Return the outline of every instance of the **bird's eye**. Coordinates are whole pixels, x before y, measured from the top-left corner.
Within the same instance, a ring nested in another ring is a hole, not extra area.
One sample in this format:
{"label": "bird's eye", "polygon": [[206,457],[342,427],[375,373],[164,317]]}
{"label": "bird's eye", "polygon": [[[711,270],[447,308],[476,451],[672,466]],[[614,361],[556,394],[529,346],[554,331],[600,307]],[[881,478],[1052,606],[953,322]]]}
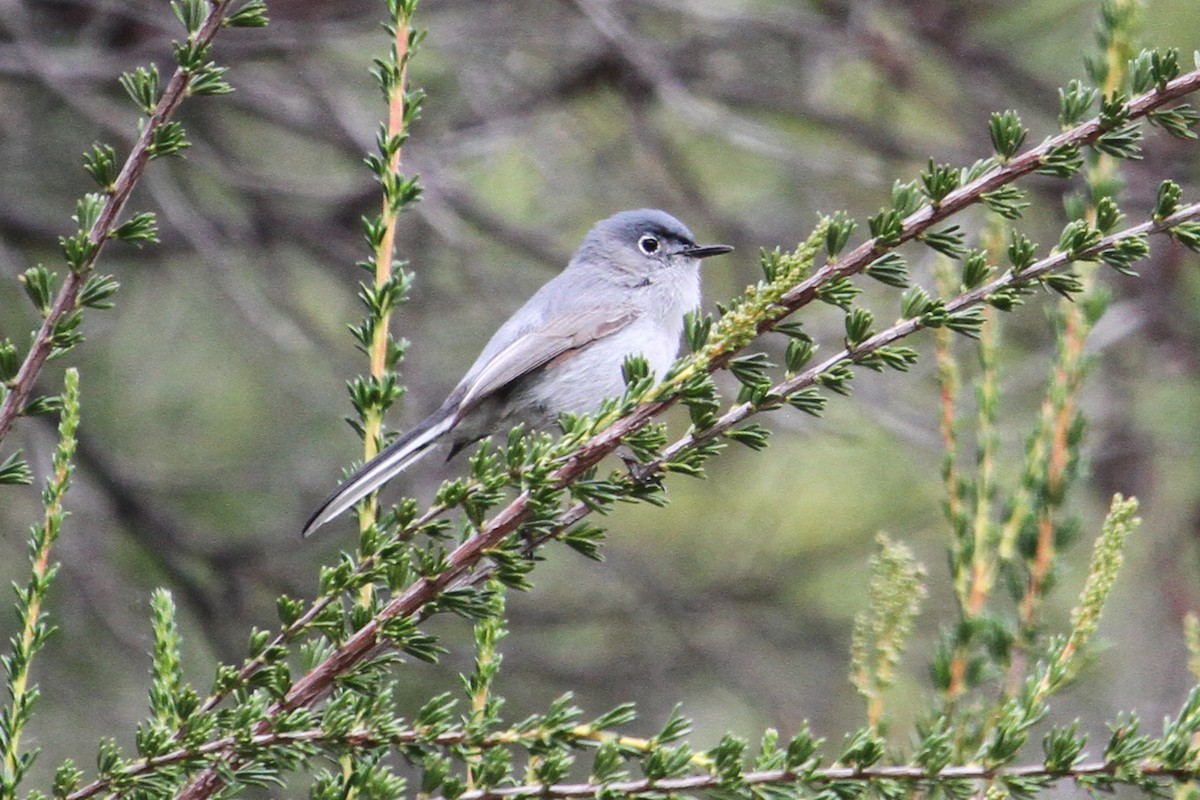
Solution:
{"label": "bird's eye", "polygon": [[643,235],[638,241],[638,247],[644,254],[649,255],[656,253],[659,249],[660,244],[658,239],[651,235]]}

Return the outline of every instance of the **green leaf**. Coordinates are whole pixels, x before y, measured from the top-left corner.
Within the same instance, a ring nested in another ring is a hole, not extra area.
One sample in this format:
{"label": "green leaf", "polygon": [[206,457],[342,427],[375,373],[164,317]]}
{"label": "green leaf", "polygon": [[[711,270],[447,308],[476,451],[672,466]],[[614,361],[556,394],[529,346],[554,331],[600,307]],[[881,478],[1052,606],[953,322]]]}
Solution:
{"label": "green leaf", "polygon": [[853,377],[849,361],[842,361],[824,372],[819,374],[816,379],[822,386],[844,396],[851,395],[850,383]]}
{"label": "green leaf", "polygon": [[1157,190],[1155,207],[1153,217],[1155,221],[1160,221],[1174,213],[1178,208],[1182,194],[1182,190],[1178,184],[1169,179],[1161,182]]}
{"label": "green leaf", "polygon": [[303,600],[291,598],[288,595],[284,594],[278,597],[276,603],[277,612],[281,625],[285,628],[292,626],[302,615],[306,604]]}
{"label": "green leaf", "polygon": [[93,273],[89,275],[79,293],[76,304],[80,307],[88,307],[98,309],[108,309],[112,307],[111,299],[121,285],[111,276]]}
{"label": "green leaf", "polygon": [[629,388],[636,384],[653,378],[649,363],[644,356],[634,354],[626,356],[621,367],[622,376],[625,386]]}
{"label": "green leaf", "polygon": [[83,341],[83,337],[79,330],[82,320],[82,315],[78,309],[59,318],[51,332],[50,339],[53,350],[53,357]]}
{"label": "green leaf", "polygon": [[1025,200],[1026,193],[1022,189],[1012,184],[1008,184],[992,191],[983,193],[981,197],[984,204],[992,211],[1009,220],[1015,220],[1021,218],[1023,211],[1031,204]]}
{"label": "green leaf", "polygon": [[90,150],[84,154],[84,169],[105,191],[111,193],[118,175],[115,152],[110,145],[94,144]]}
{"label": "green leaf", "polygon": [[825,241],[826,253],[830,259],[835,258],[844,248],[857,224],[845,211],[838,211],[826,218]]}
{"label": "green leaf", "polygon": [[19,370],[21,361],[16,346],[7,338],[0,341],[0,384],[6,384],[15,377]]}
{"label": "green leaf", "polygon": [[1060,111],[1059,121],[1064,129],[1075,126],[1088,114],[1099,93],[1095,88],[1086,86],[1077,80],[1072,80],[1065,89],[1059,89]]}
{"label": "green leaf", "polygon": [[729,362],[728,369],[742,385],[757,388],[769,388],[771,380],[765,375],[766,370],[775,366],[769,359],[765,353],[753,353],[734,358]]}
{"label": "green leaf", "polygon": [[205,3],[201,0],[171,0],[170,4],[177,18],[183,25],[188,34],[193,34],[197,32],[207,16]]}
{"label": "green leaf", "polygon": [[984,320],[983,309],[978,306],[974,306],[947,315],[944,324],[949,329],[972,338],[979,338]]}
{"label": "green leaf", "polygon": [[844,277],[837,277],[818,287],[816,291],[817,298],[823,302],[846,309],[861,292],[860,288]]}
{"label": "green leaf", "polygon": [[134,215],[128,220],[115,228],[109,236],[113,239],[138,243],[143,242],[158,243],[156,215],[151,212],[142,212]]}
{"label": "green leaf", "polygon": [[1055,727],[1048,732],[1043,739],[1043,751],[1045,755],[1044,763],[1047,770],[1053,773],[1064,773],[1073,768],[1082,758],[1082,752],[1087,740],[1086,735],[1080,735],[1078,730],[1079,724],[1077,720],[1067,727]]}
{"label": "green leaf", "polygon": [[978,159],[970,166],[962,169],[959,181],[960,185],[972,182],[985,175],[997,168],[997,164],[995,159],[991,157]]}
{"label": "green leaf", "polygon": [[909,285],[906,261],[897,253],[890,251],[882,255],[869,264],[864,270],[867,275],[887,285],[899,288],[905,288]]}
{"label": "green leaf", "polygon": [[167,156],[181,156],[183,150],[191,145],[186,139],[184,127],[179,122],[171,121],[158,125],[154,130],[148,150],[151,159]]}
{"label": "green leaf", "polygon": [[892,209],[901,218],[906,217],[920,208],[923,204],[923,196],[916,181],[906,181],[896,180],[893,184],[891,195]]}
{"label": "green leaf", "polygon": [[994,273],[994,268],[990,265],[986,253],[981,250],[972,250],[963,261],[961,276],[961,283],[964,289],[969,290],[976,288],[985,282]]}
{"label": "green leaf", "polygon": [[810,387],[791,394],[787,398],[788,403],[798,410],[815,417],[821,416],[827,404],[827,399],[819,394],[818,390]]}
{"label": "green leaf", "polygon": [[761,450],[766,448],[769,442],[770,431],[757,423],[753,423],[739,428],[731,429],[725,432],[725,437],[742,444],[753,450]]}
{"label": "green leaf", "polygon": [[48,314],[53,300],[57,275],[39,264],[26,270],[18,278],[31,302],[43,317]]}
{"label": "green leaf", "polygon": [[76,222],[81,233],[85,233],[91,230],[96,224],[102,212],[106,202],[106,197],[99,193],[87,193],[77,201],[75,214],[71,218]]}
{"label": "green leaf", "polygon": [[1084,288],[1077,274],[1073,273],[1058,273],[1044,276],[1041,280],[1042,284],[1061,295],[1066,299],[1071,300],[1075,294],[1082,292]]}
{"label": "green leaf", "polygon": [[33,483],[33,474],[28,464],[22,457],[21,451],[17,450],[0,464],[0,484],[9,485],[27,485]]}
{"label": "green leaf", "polygon": [[959,186],[960,176],[959,170],[947,164],[936,164],[932,158],[928,161],[928,167],[921,175],[921,181],[926,195],[936,207],[948,194]]}
{"label": "green leaf", "polygon": [[713,425],[716,421],[716,414],[720,407],[716,394],[716,387],[711,376],[706,372],[699,372],[687,380],[680,388],[680,400],[688,409],[693,426],[698,430],[703,430]]}
{"label": "green leaf", "polygon": [[1161,92],[1165,90],[1168,83],[1180,75],[1179,52],[1178,48],[1170,48],[1165,50],[1154,50],[1151,55],[1151,78],[1157,90]]}
{"label": "green leaf", "polygon": [[1112,130],[1122,127],[1130,120],[1130,110],[1127,95],[1122,91],[1118,90],[1101,98],[1099,121],[1103,130]]}
{"label": "green leaf", "polygon": [[121,75],[120,82],[122,86],[138,108],[148,116],[153,114],[157,104],[159,95],[159,74],[155,64],[151,64],[149,68],[139,66],[132,72],[126,72]]}
{"label": "green leaf", "polygon": [[97,245],[92,242],[87,232],[82,230],[72,235],[59,237],[59,244],[66,262],[72,271],[77,273],[89,263],[97,251]]}
{"label": "green leaf", "polygon": [[853,308],[846,316],[844,320],[848,345],[852,348],[860,344],[872,334],[871,327],[874,321],[873,313],[864,308]]}
{"label": "green leaf", "polygon": [[20,409],[20,415],[25,416],[40,416],[43,414],[51,414],[62,408],[62,398],[57,395],[43,395],[33,399],[25,404],[25,408]]}
{"label": "green leaf", "polygon": [[189,72],[188,77],[188,93],[193,96],[217,96],[231,93],[235,90],[224,78],[227,68],[219,66],[212,62],[208,62]]}
{"label": "green leaf", "polygon": [[763,272],[765,280],[769,283],[774,282],[779,276],[784,269],[783,262],[783,256],[781,248],[777,247],[770,251],[765,248],[760,248],[759,256],[760,266]]}
{"label": "green leaf", "polygon": [[1099,231],[1089,225],[1086,219],[1080,219],[1072,222],[1065,226],[1055,249],[1059,252],[1066,254],[1073,260],[1083,259],[1087,252],[1099,244],[1103,237]]}
{"label": "green leaf", "polygon": [[1140,143],[1142,136],[1140,125],[1135,122],[1131,122],[1103,133],[1090,145],[1096,150],[1116,158],[1136,160],[1141,158]]}
{"label": "green leaf", "polygon": [[958,225],[952,225],[940,231],[929,231],[919,237],[922,242],[936,251],[952,259],[959,259],[965,254],[964,239],[961,229]]}
{"label": "green leaf", "polygon": [[1023,125],[1016,111],[1008,110],[1002,113],[992,113],[989,122],[989,133],[993,148],[1002,161],[1006,161],[1012,158],[1024,143],[1027,132]]}
{"label": "green leaf", "polygon": [[797,374],[808,364],[815,352],[816,346],[810,338],[791,338],[788,343],[785,353],[785,364],[788,374]]}
{"label": "green leaf", "polygon": [[893,209],[883,209],[876,215],[868,220],[869,229],[871,236],[875,241],[877,247],[887,247],[899,243],[903,228],[903,221],[904,215]]}
{"label": "green leaf", "polygon": [[1075,174],[1083,166],[1083,160],[1078,145],[1068,143],[1058,145],[1052,148],[1040,158],[1040,165],[1035,172],[1061,178],[1068,178]]}
{"label": "green leaf", "polygon": [[1095,207],[1096,227],[1099,232],[1106,235],[1112,232],[1123,220],[1124,215],[1110,196],[1105,196],[1100,198]]}
{"label": "green leaf", "polygon": [[605,533],[603,529],[589,523],[580,523],[560,535],[557,539],[572,549],[588,558],[599,562],[604,560],[600,548],[605,538]]}
{"label": "green leaf", "polygon": [[73,760],[67,759],[56,770],[53,782],[53,794],[55,798],[62,798],[74,792],[82,782],[83,772],[75,766]]}
{"label": "green leaf", "polygon": [[1145,233],[1132,236],[1122,237],[1111,246],[1099,252],[1099,258],[1118,272],[1130,276],[1138,275],[1132,268],[1133,264],[1148,257],[1150,252],[1148,237]]}
{"label": "green leaf", "polygon": [[1161,128],[1173,137],[1185,140],[1193,140],[1198,138],[1198,134],[1193,129],[1200,120],[1200,114],[1195,111],[1190,104],[1185,103],[1171,109],[1157,110],[1149,113],[1148,118],[1150,123]]}
{"label": "green leaf", "polygon": [[1196,221],[1186,221],[1169,229],[1169,234],[1177,241],[1189,249],[1195,252],[1200,252],[1200,222]]}
{"label": "green leaf", "polygon": [[927,291],[919,285],[912,285],[901,297],[901,314],[904,319],[910,319],[922,316],[929,310],[933,302]]}
{"label": "green leaf", "polygon": [[1015,229],[1010,236],[1010,241],[1007,251],[1009,259],[1015,273],[1019,273],[1033,265],[1036,261],[1037,245]]}
{"label": "green leaf", "polygon": [[701,350],[707,342],[710,334],[713,322],[712,316],[697,309],[687,313],[684,318],[684,333],[689,352],[695,353]]}
{"label": "green leaf", "polygon": [[[1133,92],[1141,94],[1149,90],[1153,82],[1151,62],[1152,56],[1151,52],[1143,49],[1140,53],[1128,62],[1129,83]],[[1104,81],[1097,81],[1098,84]]]}
{"label": "green leaf", "polygon": [[231,27],[256,28],[266,27],[269,22],[265,0],[251,0],[230,14],[223,20],[221,24]]}
{"label": "green leaf", "polygon": [[885,364],[892,369],[902,372],[907,372],[912,365],[916,364],[919,358],[917,351],[910,347],[901,345],[889,345],[878,348],[874,354]]}
{"label": "green leaf", "polygon": [[199,41],[192,37],[188,37],[184,42],[173,42],[173,53],[175,61],[182,70],[189,73],[202,69],[208,59],[211,48],[209,43]]}

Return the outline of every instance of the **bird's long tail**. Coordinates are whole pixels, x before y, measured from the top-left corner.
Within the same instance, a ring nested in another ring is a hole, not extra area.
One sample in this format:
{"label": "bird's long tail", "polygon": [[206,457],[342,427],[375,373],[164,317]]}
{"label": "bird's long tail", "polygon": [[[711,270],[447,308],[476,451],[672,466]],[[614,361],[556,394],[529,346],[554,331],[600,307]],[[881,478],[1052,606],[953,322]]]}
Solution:
{"label": "bird's long tail", "polygon": [[438,439],[453,427],[456,418],[449,409],[442,409],[403,434],[355,472],[321,503],[303,527],[303,536],[307,537],[323,525],[342,513],[423,456],[436,444]]}

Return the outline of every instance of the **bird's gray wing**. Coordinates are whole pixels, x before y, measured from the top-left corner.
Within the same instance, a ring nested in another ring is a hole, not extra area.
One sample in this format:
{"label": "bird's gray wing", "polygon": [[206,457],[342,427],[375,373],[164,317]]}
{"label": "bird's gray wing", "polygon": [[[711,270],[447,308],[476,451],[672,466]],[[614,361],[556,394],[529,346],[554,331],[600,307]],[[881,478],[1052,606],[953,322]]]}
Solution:
{"label": "bird's gray wing", "polygon": [[451,395],[452,401],[458,394],[456,416],[460,418],[484,399],[516,380],[562,356],[621,330],[635,319],[636,314],[628,309],[588,309],[561,315],[549,322],[522,333],[496,353],[494,357],[472,369]]}

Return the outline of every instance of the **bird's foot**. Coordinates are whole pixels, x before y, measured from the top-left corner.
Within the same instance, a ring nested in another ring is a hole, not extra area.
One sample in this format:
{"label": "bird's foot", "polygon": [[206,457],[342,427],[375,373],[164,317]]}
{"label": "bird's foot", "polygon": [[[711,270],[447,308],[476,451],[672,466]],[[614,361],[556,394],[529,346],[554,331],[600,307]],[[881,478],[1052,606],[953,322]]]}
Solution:
{"label": "bird's foot", "polygon": [[630,477],[638,484],[647,484],[660,482],[658,465],[641,463],[630,452],[619,452],[618,455],[621,459]]}

